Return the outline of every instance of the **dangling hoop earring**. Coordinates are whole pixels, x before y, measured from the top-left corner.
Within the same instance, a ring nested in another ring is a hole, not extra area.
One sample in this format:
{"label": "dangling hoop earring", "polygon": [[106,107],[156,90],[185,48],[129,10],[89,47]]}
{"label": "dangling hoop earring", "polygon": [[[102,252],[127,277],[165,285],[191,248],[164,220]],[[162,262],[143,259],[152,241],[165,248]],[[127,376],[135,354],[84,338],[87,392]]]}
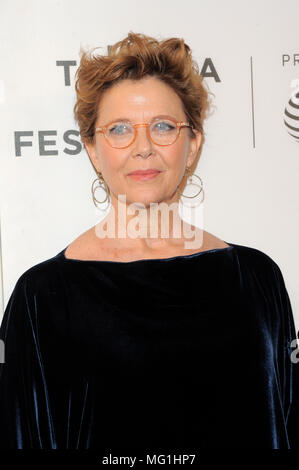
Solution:
{"label": "dangling hoop earring", "polygon": [[188,180],[189,181],[191,181],[191,184],[195,184],[193,183],[192,182],[192,178],[193,176],[199,179],[200,181],[201,186],[199,191],[198,192],[198,193],[193,196],[187,196],[183,194],[179,188],[178,189],[179,195],[190,199],[192,199],[196,197],[202,192],[202,198],[201,203],[203,202],[204,198],[204,192],[202,179],[197,175],[193,173],[191,176],[191,171],[189,167],[186,167],[186,172],[189,173]]}
{"label": "dangling hoop earring", "polygon": [[[98,208],[97,203],[102,204],[108,200],[109,198],[110,200],[110,193],[109,188],[106,183],[101,172],[96,170],[98,177],[93,181],[91,190],[92,194],[92,198],[95,205]],[[105,190],[106,194],[106,198],[102,201],[98,201],[95,196],[95,191],[100,188],[101,188]],[[98,183],[98,185],[95,184]]]}

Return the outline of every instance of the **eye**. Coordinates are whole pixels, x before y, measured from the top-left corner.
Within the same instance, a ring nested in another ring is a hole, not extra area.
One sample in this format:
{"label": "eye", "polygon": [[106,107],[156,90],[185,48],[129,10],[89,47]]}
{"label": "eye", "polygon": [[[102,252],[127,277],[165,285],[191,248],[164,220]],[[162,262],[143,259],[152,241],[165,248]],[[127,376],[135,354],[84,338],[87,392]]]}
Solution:
{"label": "eye", "polygon": [[152,130],[155,132],[161,133],[173,131],[175,128],[175,127],[171,122],[167,121],[159,121],[153,125]]}
{"label": "eye", "polygon": [[116,123],[118,124],[114,124],[108,129],[108,133],[114,135],[124,135],[131,132],[132,130],[130,125],[126,123]]}

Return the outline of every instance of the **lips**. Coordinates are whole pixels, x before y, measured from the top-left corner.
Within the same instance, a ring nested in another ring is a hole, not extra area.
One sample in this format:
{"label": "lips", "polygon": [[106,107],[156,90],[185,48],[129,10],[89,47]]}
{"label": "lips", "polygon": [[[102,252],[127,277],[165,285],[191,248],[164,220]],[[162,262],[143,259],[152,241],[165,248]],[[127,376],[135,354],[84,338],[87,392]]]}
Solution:
{"label": "lips", "polygon": [[137,170],[128,174],[129,179],[130,178],[133,178],[134,180],[142,182],[155,179],[161,172],[160,170],[154,169],[149,169],[145,170]]}
{"label": "lips", "polygon": [[150,169],[146,170],[137,170],[130,173],[128,174],[131,175],[148,175],[155,174],[160,172],[160,170],[154,169]]}

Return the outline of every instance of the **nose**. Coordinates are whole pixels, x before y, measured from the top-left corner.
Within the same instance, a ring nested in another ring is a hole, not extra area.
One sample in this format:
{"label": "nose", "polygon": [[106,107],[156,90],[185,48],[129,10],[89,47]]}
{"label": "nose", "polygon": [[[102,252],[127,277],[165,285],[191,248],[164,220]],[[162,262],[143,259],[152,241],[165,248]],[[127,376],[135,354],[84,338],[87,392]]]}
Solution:
{"label": "nose", "polygon": [[134,144],[134,153],[135,155],[148,156],[152,153],[152,143],[149,137],[148,132],[148,128],[145,126],[141,125],[136,128],[137,132],[136,134],[136,138]]}

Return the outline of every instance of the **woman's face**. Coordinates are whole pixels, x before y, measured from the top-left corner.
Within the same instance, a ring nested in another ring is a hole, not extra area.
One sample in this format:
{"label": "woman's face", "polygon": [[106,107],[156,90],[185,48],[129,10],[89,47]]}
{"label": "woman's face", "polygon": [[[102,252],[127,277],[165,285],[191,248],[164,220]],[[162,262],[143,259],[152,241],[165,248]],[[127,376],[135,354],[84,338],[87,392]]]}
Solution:
{"label": "woman's face", "polygon": [[[190,167],[196,157],[200,145],[201,137],[200,131],[196,131],[196,137],[190,137],[190,128],[182,128],[176,142],[168,146],[160,146],[151,142],[147,135],[146,127],[138,127],[136,139],[129,147],[120,149],[111,147],[102,133],[96,133],[94,143],[85,143],[88,153],[95,168],[101,172],[110,190],[112,203],[117,203],[117,195],[126,194],[126,204],[141,203],[147,207],[150,203],[171,202],[178,200],[177,188],[183,178],[186,166]],[[141,80],[135,81],[127,79],[115,85],[104,93],[100,103],[95,127],[100,127],[124,117],[134,123],[150,123],[155,116],[164,115],[171,116],[176,121],[187,121],[183,108],[181,100],[171,87],[154,77],[146,77]],[[132,171],[156,168],[161,171],[156,177],[146,180],[137,180],[127,175]]]}

